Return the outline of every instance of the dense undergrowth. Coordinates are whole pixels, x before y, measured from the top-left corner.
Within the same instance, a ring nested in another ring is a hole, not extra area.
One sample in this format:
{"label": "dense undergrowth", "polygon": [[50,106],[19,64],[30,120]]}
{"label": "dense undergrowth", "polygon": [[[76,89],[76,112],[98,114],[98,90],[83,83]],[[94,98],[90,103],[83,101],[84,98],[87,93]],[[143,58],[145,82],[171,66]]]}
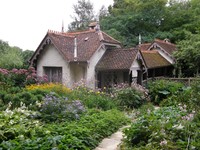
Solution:
{"label": "dense undergrowth", "polygon": [[[127,150],[140,149],[148,150],[153,149],[175,150],[190,149],[196,150],[200,149],[200,111],[200,82],[193,82],[189,88],[180,83],[160,80],[153,82],[148,85],[148,90],[143,89],[139,86],[129,87],[125,85],[118,85],[112,89],[94,90],[89,89],[82,84],[70,89],[61,84],[47,83],[42,78],[38,78],[35,74],[36,73],[33,69],[25,70],[18,70],[14,69],[10,71],[1,69],[0,76],[0,149],[6,149],[16,150],[27,149],[55,149],[85,150],[94,149],[102,139],[110,135],[124,125],[129,124],[132,118],[131,128],[124,130],[125,136],[121,149]],[[130,119],[123,113],[125,110]],[[146,94],[149,90],[149,95]]]}
{"label": "dense undergrowth", "polygon": [[[129,109],[134,107],[138,107],[144,103],[144,96],[139,92],[126,87],[120,89],[119,91],[115,89],[112,93],[104,91],[88,89],[85,85],[82,84],[70,89],[61,84],[55,83],[47,83],[36,76],[36,72],[31,67],[30,71],[17,69],[10,70],[1,69],[0,74],[0,149],[6,150],[9,149],[13,150],[30,149],[59,149],[68,150],[66,149],[89,150],[95,148],[102,139],[110,135],[126,124],[130,123],[130,119],[123,113],[123,109]],[[129,94],[129,99],[124,99],[126,94]]]}
{"label": "dense undergrowth", "polygon": [[160,149],[167,150],[180,150],[184,149],[191,150],[196,150],[200,149],[200,113],[199,109],[200,97],[200,83],[198,82],[193,83],[190,87],[185,87],[179,83],[160,80],[162,81],[156,81],[150,84],[150,88],[149,89],[152,102],[157,105],[160,105],[160,107],[156,107],[151,104],[144,105],[139,109],[134,112],[136,114],[135,119],[130,128],[126,129],[124,132],[126,137],[122,146],[121,145],[121,149],[128,150],[147,150],[151,149],[160,150]]}

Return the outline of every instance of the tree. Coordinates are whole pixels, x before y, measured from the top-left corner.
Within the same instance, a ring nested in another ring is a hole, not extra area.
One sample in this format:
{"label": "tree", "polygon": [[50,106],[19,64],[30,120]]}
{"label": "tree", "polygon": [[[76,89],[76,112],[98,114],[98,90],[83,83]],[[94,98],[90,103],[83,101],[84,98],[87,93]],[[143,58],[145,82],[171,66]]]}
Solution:
{"label": "tree", "polygon": [[14,47],[9,46],[9,44],[8,43],[1,40],[0,41],[0,68],[12,69],[13,68],[27,68],[28,66],[28,61],[34,52],[29,50],[23,51],[18,47],[14,46]]}
{"label": "tree", "polygon": [[87,29],[90,22],[93,21],[94,21],[95,18],[93,8],[93,4],[89,1],[82,0],[78,0],[78,4],[73,5],[73,7],[75,15],[73,17],[74,21],[70,24],[68,28],[70,30],[68,31],[82,30]]}
{"label": "tree", "polygon": [[28,68],[29,64],[29,60],[33,54],[35,52],[30,50],[26,50],[22,52],[23,64],[24,67],[27,68]]}
{"label": "tree", "polygon": [[101,20],[107,16],[109,15],[108,9],[103,5],[99,11],[98,16],[99,20]]}
{"label": "tree", "polygon": [[106,32],[114,31],[114,30],[119,32],[121,36],[113,37],[119,40],[124,39],[121,41],[124,45],[131,46],[138,44],[138,35],[141,34],[142,36],[142,42],[149,42],[156,38],[164,39],[165,38],[170,38],[171,41],[175,43],[182,40],[186,39],[187,35],[185,31],[189,31],[193,34],[197,34],[200,29],[200,5],[199,0],[150,0],[152,1],[146,0],[114,0],[114,5],[109,7],[109,15],[108,15],[100,20],[101,28],[103,30]]}
{"label": "tree", "polygon": [[177,63],[177,67],[181,72],[183,76],[189,76],[187,77],[194,76],[199,76],[200,66],[200,34],[192,34],[191,32],[187,32],[187,37],[186,39],[179,42],[178,45],[178,50],[174,55],[176,59]]}
{"label": "tree", "polygon": [[167,1],[168,0],[151,0],[153,1],[145,0],[114,0],[114,2],[113,7],[109,7],[109,15],[101,20],[100,24],[101,24],[102,28],[105,32],[109,32],[109,30],[114,30],[114,29],[119,32],[122,37],[118,38],[119,37],[113,37],[119,40],[124,38],[124,41],[120,41],[126,46],[133,46],[138,44],[138,35],[141,34],[142,36],[143,42],[146,41],[148,42],[152,40],[157,34],[158,29],[159,29],[162,24],[163,17],[165,13],[165,9]]}
{"label": "tree", "polygon": [[0,56],[0,67],[3,68],[9,69],[14,68],[19,68],[23,66],[23,59],[21,55],[22,54],[22,50],[16,47],[10,47],[10,46],[6,48],[4,54],[3,52]]}

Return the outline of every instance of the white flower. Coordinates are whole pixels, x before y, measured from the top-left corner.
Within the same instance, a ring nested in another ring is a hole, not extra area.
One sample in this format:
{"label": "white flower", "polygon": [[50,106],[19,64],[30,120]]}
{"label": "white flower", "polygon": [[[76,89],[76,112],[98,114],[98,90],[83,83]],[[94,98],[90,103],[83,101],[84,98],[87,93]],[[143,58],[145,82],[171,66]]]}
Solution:
{"label": "white flower", "polygon": [[180,123],[179,125],[174,125],[173,128],[175,128],[179,130],[184,128],[184,125],[183,127]]}
{"label": "white flower", "polygon": [[168,141],[164,140],[160,142],[160,146],[163,146],[167,144],[167,142]]}

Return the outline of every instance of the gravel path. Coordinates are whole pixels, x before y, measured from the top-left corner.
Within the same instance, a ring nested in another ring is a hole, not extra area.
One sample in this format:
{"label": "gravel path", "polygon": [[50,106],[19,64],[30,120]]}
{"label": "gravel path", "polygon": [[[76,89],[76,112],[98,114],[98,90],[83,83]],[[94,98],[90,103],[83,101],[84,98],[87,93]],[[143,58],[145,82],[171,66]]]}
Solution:
{"label": "gravel path", "polygon": [[131,126],[126,126],[121,128],[120,127],[119,131],[118,131],[110,136],[110,137],[103,139],[102,141],[97,148],[93,149],[96,150],[119,150],[119,145],[121,144],[123,137],[122,129],[123,130],[125,128],[127,128]]}

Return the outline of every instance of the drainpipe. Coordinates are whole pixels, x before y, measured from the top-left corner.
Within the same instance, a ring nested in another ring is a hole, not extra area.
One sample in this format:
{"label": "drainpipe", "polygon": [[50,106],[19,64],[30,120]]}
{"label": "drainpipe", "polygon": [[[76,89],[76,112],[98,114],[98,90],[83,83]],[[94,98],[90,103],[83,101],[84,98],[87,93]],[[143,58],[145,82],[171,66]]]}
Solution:
{"label": "drainpipe", "polygon": [[77,38],[75,36],[74,41],[74,61],[77,61]]}

